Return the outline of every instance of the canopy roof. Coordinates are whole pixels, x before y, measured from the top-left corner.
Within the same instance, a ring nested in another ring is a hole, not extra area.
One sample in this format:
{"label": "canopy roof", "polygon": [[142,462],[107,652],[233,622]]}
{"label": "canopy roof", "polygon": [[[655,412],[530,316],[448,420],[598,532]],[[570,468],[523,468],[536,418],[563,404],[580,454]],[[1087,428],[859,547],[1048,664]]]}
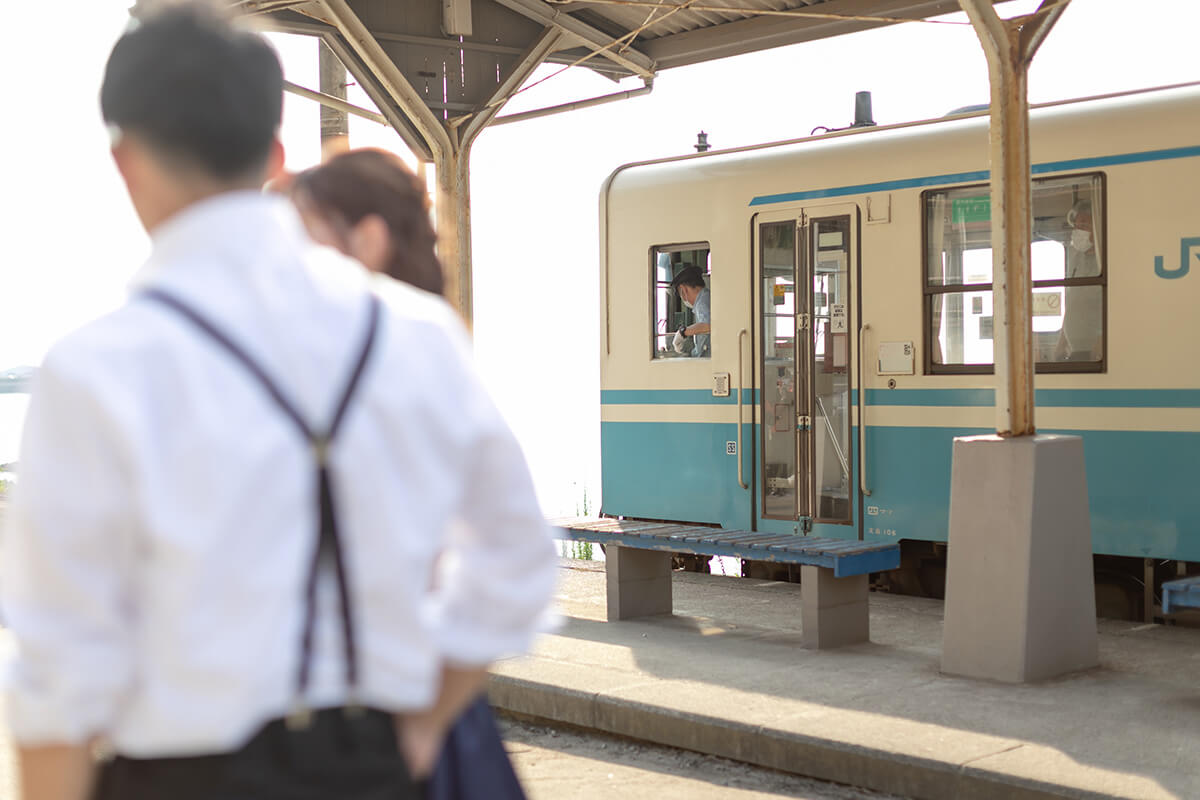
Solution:
{"label": "canopy roof", "polygon": [[[539,63],[580,64],[616,80],[637,75],[649,83],[660,70],[912,20],[924,19],[961,10],[957,0],[550,0],[225,0],[240,11],[265,18],[271,27],[289,32],[319,35],[326,40],[417,154],[430,155],[409,115],[396,103],[398,78],[403,78],[434,117],[445,123],[486,115],[488,121]],[[384,64],[364,57],[364,29],[387,57]],[[346,23],[349,14],[363,27]]]}

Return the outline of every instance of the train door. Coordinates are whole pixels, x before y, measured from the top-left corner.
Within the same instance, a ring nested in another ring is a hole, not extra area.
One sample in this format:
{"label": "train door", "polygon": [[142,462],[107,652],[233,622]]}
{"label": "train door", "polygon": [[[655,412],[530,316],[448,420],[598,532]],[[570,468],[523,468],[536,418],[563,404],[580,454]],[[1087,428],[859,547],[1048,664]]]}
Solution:
{"label": "train door", "polygon": [[802,532],[841,538],[859,538],[851,404],[853,292],[851,278],[856,258],[857,207],[835,206],[760,217],[755,221],[758,265],[755,305],[757,312],[758,431],[760,462],[758,473],[759,529]]}

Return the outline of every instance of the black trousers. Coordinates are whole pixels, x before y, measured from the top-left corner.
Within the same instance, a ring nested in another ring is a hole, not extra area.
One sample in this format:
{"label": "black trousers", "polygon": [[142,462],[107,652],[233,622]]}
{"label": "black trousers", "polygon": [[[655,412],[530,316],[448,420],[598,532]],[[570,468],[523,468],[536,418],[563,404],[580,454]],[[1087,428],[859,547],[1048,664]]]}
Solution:
{"label": "black trousers", "polygon": [[200,756],[141,759],[117,757],[101,767],[93,800],[418,800],[424,796],[423,788],[410,777],[398,750],[392,714],[374,709],[348,710],[338,708],[313,711],[311,725],[302,730],[290,730],[282,719],[269,722],[245,746],[235,752]]}

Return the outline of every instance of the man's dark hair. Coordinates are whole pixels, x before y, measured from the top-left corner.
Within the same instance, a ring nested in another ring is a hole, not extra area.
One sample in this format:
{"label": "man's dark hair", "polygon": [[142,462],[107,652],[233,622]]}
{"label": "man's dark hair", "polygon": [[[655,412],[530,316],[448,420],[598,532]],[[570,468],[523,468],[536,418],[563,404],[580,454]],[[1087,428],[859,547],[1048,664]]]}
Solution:
{"label": "man's dark hair", "polygon": [[693,265],[689,265],[676,274],[671,283],[670,287],[673,291],[684,285],[703,289],[706,285],[704,279],[701,269],[697,266]]}
{"label": "man's dark hair", "polygon": [[276,54],[261,36],[239,29],[209,5],[193,2],[175,5],[148,15],[115,44],[108,62],[101,91],[101,109],[105,122],[141,139],[165,159],[177,165],[198,169],[223,181],[241,178],[265,164],[282,117],[282,70]]}

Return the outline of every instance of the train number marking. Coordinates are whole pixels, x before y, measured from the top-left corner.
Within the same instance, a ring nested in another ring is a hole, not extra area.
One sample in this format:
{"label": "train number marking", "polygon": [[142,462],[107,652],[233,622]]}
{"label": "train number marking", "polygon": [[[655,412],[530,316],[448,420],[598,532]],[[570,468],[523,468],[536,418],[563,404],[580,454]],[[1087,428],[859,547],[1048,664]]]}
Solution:
{"label": "train number marking", "polygon": [[726,454],[729,455],[736,456],[738,452],[737,441],[726,441]]}
{"label": "train number marking", "polygon": [[1180,267],[1169,269],[1165,267],[1164,257],[1160,256],[1155,257],[1154,267],[1155,273],[1158,277],[1166,279],[1177,279],[1186,276],[1190,270],[1192,256],[1194,255],[1196,259],[1200,259],[1200,237],[1186,237],[1181,239],[1180,250]]}

